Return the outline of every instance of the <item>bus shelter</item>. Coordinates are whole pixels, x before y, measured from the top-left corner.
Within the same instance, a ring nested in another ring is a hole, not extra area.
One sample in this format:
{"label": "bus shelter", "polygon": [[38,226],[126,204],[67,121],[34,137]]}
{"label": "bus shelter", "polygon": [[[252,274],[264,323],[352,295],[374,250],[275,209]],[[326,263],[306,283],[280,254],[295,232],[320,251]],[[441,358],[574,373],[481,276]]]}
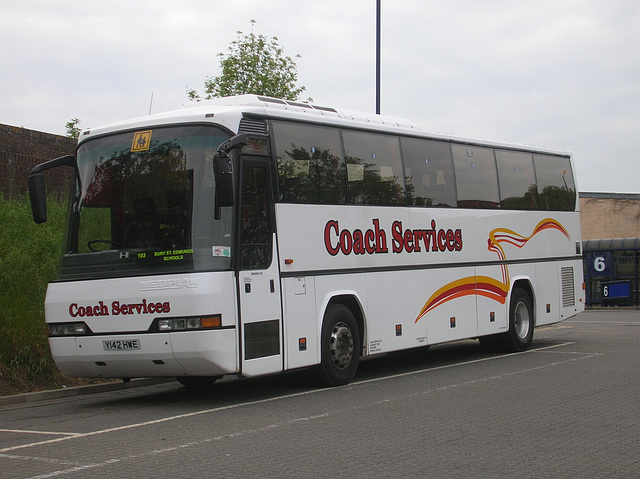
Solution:
{"label": "bus shelter", "polygon": [[640,246],[640,238],[622,238],[620,239],[610,239],[588,240],[583,241],[584,276],[586,287],[586,306],[639,306],[638,287],[638,279],[640,272],[638,259]]}

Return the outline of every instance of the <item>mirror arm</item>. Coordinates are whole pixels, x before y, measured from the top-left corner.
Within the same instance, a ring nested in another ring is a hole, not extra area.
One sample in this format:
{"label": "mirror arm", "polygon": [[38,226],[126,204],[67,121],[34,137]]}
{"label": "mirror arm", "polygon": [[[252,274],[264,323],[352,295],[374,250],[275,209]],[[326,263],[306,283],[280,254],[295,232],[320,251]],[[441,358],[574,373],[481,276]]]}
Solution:
{"label": "mirror arm", "polygon": [[228,140],[224,142],[219,146],[218,150],[219,154],[221,152],[228,153],[233,150],[244,146],[248,144],[248,136],[245,132],[234,136]]}

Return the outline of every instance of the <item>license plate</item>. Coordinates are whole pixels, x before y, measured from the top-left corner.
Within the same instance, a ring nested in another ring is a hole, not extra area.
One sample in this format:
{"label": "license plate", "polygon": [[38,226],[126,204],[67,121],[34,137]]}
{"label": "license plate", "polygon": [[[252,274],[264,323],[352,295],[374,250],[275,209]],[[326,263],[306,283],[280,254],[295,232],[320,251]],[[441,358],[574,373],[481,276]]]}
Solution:
{"label": "license plate", "polygon": [[105,351],[112,351],[135,350],[141,350],[140,339],[131,339],[129,340],[103,340],[103,347]]}

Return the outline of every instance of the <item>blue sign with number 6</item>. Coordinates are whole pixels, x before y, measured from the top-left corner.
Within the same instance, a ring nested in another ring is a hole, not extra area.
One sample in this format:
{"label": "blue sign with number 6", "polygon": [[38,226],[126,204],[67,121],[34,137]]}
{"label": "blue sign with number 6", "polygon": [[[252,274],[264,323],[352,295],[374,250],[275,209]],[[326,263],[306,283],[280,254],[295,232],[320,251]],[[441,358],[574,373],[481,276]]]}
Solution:
{"label": "blue sign with number 6", "polygon": [[612,268],[613,260],[611,252],[591,252],[587,254],[586,265],[588,269],[588,274],[591,276],[610,276]]}

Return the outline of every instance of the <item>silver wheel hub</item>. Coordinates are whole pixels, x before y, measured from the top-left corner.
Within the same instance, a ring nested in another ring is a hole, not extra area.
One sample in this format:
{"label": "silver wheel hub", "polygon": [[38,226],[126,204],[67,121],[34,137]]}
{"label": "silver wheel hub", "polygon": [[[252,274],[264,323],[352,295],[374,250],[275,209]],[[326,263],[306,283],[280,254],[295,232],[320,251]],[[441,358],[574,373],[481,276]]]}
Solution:
{"label": "silver wheel hub", "polygon": [[519,302],[515,308],[514,314],[515,316],[514,321],[515,331],[518,338],[522,340],[525,340],[530,330],[531,326],[531,319],[528,308],[524,302]]}
{"label": "silver wheel hub", "polygon": [[332,361],[335,366],[339,369],[344,369],[348,367],[352,360],[354,349],[354,345],[353,336],[350,330],[346,324],[342,322],[338,322],[333,328],[330,338],[330,343],[329,348]]}

